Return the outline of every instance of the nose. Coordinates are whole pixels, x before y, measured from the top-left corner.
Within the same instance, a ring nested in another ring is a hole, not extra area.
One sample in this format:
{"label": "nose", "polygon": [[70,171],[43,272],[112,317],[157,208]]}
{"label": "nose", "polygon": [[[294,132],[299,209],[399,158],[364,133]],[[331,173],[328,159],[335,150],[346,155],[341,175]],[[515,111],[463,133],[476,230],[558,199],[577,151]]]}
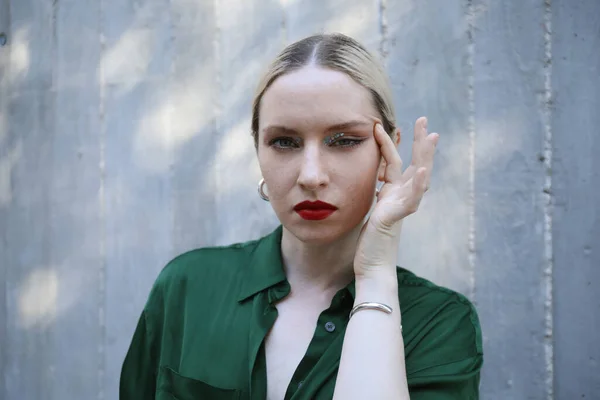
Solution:
{"label": "nose", "polygon": [[329,181],[328,175],[326,169],[326,164],[318,144],[310,145],[307,143],[304,148],[301,161],[300,169],[297,182],[302,187],[308,190],[314,191],[327,185]]}

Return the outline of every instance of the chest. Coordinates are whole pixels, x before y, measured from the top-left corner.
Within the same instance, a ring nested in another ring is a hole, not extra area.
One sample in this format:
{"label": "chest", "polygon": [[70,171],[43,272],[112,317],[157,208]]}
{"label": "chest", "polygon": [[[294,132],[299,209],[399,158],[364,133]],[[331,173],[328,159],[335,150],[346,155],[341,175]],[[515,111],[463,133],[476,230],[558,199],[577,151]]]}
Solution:
{"label": "chest", "polygon": [[318,306],[310,309],[298,307],[290,303],[282,303],[277,306],[278,316],[273,326],[265,338],[265,352],[267,371],[267,400],[282,400],[290,384],[301,384],[299,378],[292,382],[296,369],[305,355],[308,347],[313,337],[317,321],[321,310]]}

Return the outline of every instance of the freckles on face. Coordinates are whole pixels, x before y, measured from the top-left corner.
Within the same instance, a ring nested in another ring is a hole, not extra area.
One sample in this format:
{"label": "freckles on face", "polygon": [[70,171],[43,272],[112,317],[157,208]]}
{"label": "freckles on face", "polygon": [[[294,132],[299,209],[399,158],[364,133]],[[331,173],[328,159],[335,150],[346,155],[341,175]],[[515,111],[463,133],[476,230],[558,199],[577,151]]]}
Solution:
{"label": "freckles on face", "polygon": [[[371,93],[344,73],[318,67],[306,67],[300,70],[278,77],[264,94],[261,102],[258,144],[258,155],[260,168],[267,184],[272,206],[282,223],[295,224],[297,216],[292,210],[297,203],[306,200],[322,200],[338,207],[338,229],[348,230],[362,219],[372,204],[378,166],[381,158],[378,146],[373,136],[373,120],[381,118],[373,105]],[[326,220],[330,227],[336,224],[334,215]]]}
{"label": "freckles on face", "polygon": [[[259,162],[264,176],[270,172],[268,170],[276,167],[279,175],[292,175],[298,171],[298,162],[314,162],[333,175],[337,173],[348,175],[354,182],[360,172],[367,172],[378,165],[380,156],[378,147],[373,136],[373,128],[374,120],[379,118],[379,114],[373,105],[372,96],[366,89],[344,73],[319,67],[310,66],[277,78],[264,94],[261,101],[258,138],[259,152]],[[276,183],[271,180],[271,187]]]}

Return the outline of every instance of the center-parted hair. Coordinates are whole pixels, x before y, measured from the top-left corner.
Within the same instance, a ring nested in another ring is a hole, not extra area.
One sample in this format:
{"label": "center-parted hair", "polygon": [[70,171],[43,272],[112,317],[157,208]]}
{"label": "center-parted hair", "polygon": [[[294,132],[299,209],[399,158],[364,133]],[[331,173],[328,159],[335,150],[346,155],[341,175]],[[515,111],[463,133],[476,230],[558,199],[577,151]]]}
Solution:
{"label": "center-parted hair", "polygon": [[367,51],[367,49],[354,39],[342,34],[334,33],[332,34],[320,34],[311,36],[290,44],[273,61],[259,83],[253,103],[251,128],[256,149],[258,146],[259,113],[261,100],[265,92],[276,79],[281,76],[311,65],[318,66],[345,73],[365,88],[371,93],[375,107],[381,115],[383,127],[391,136],[396,128],[396,122],[392,94],[388,77],[381,63]]}

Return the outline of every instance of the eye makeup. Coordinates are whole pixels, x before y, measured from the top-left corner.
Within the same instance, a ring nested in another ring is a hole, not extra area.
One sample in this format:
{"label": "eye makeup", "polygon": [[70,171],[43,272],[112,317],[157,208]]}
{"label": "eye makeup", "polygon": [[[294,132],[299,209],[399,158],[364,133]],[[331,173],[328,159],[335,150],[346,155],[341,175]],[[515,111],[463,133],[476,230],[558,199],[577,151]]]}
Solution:
{"label": "eye makeup", "polygon": [[[338,132],[326,137],[322,141],[326,146],[336,148],[351,148],[360,145],[366,138],[358,138],[346,137],[346,132]],[[281,136],[266,141],[267,145],[277,150],[291,150],[296,149],[302,146],[303,139],[298,137],[291,136]]]}
{"label": "eye makeup", "polygon": [[301,143],[302,139],[295,137],[278,137],[269,141],[268,144],[269,146],[274,147],[278,149],[289,149],[299,147]]}
{"label": "eye makeup", "polygon": [[355,138],[345,137],[346,133],[340,132],[325,138],[323,141],[326,145],[332,147],[347,148],[351,148],[360,145],[366,138]]}
{"label": "eye makeup", "polygon": [[339,138],[344,136],[344,134],[343,132],[339,132],[327,137],[323,139],[323,141],[326,145],[330,145],[331,144]]}

